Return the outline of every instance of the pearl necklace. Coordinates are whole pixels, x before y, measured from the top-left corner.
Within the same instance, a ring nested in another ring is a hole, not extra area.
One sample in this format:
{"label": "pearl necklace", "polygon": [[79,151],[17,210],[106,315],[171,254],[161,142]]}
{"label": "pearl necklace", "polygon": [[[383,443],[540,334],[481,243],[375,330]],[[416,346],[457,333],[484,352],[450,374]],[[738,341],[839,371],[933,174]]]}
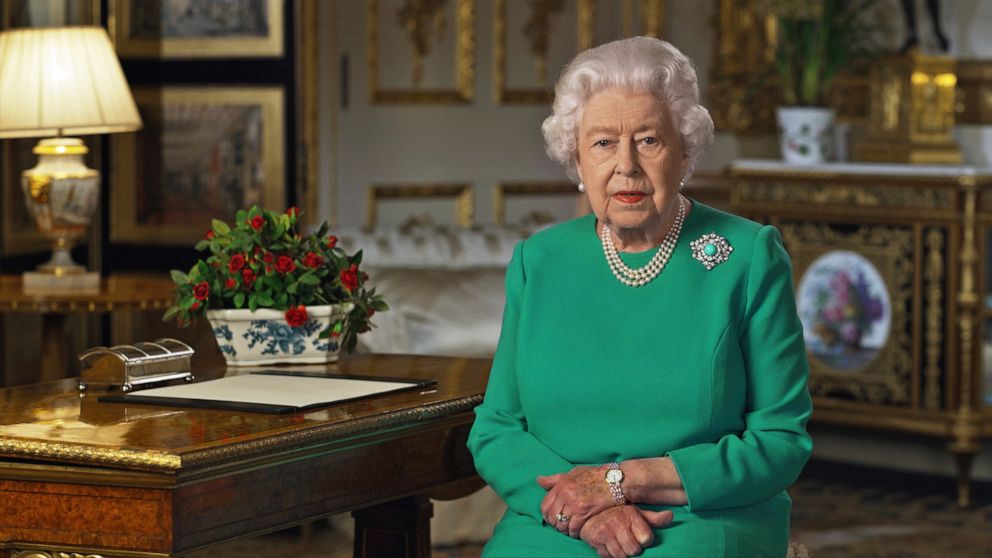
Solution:
{"label": "pearl necklace", "polygon": [[638,287],[648,284],[658,276],[667,264],[676,245],[680,235],[686,212],[686,204],[684,198],[679,194],[679,210],[674,223],[661,243],[657,252],[645,266],[635,269],[628,267],[619,256],[612,240],[609,228],[604,224],[602,228],[601,237],[603,249],[607,262],[614,276],[622,283],[631,287]]}

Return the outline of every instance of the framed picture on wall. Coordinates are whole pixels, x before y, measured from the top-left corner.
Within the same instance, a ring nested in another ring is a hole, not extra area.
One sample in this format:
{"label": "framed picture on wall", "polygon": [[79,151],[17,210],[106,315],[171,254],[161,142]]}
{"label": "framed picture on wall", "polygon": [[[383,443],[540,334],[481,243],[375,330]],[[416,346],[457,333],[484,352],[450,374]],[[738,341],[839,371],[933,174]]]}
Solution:
{"label": "framed picture on wall", "polygon": [[125,244],[191,245],[201,238],[215,217],[229,221],[236,211],[254,204],[278,210],[285,204],[286,179],[285,168],[284,90],[277,86],[212,86],[206,87],[164,86],[155,88],[135,88],[135,98],[145,127],[138,133],[112,135],[111,204],[111,241]]}
{"label": "framed picture on wall", "polygon": [[284,6],[282,0],[185,0],[181,2],[165,0],[112,0],[112,26],[117,49],[122,57],[171,59],[176,58],[281,57],[284,52],[283,22]]}

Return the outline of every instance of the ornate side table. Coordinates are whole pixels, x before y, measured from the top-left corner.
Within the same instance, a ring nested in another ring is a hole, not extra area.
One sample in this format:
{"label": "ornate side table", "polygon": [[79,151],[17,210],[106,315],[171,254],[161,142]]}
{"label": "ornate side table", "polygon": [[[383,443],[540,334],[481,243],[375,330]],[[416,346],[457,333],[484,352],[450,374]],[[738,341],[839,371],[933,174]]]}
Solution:
{"label": "ornate side table", "polygon": [[0,279],[0,312],[18,312],[42,314],[42,335],[38,349],[41,359],[40,381],[56,380],[65,377],[68,363],[64,339],[66,317],[75,313],[97,313],[129,310],[166,309],[172,302],[173,282],[166,276],[121,276],[102,279],[99,292],[65,292],[38,294],[28,294],[23,291],[21,276],[3,275]]}

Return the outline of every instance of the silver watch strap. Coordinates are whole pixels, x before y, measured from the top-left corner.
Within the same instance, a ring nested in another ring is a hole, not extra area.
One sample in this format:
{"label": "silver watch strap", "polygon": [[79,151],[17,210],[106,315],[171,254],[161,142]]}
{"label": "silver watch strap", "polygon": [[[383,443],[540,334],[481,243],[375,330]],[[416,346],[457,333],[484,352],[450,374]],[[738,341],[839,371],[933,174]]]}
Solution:
{"label": "silver watch strap", "polygon": [[[622,480],[619,482],[608,482],[609,488],[615,504],[621,506],[626,504],[626,499],[622,491],[621,484]],[[619,463],[613,462],[608,464],[608,469],[621,471]]]}

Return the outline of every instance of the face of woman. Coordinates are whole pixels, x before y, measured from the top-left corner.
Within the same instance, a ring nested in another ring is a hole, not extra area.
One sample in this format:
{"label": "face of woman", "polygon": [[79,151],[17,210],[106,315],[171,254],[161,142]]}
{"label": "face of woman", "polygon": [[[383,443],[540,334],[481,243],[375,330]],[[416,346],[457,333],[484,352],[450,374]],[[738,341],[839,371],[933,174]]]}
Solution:
{"label": "face of woman", "polygon": [[587,101],[579,128],[577,158],[579,175],[585,186],[592,210],[599,221],[609,226],[619,238],[625,235],[644,238],[656,243],[660,240],[675,217],[678,207],[678,194],[685,158],[680,135],[677,131],[666,104],[650,93],[633,93],[611,89],[596,94]]}

